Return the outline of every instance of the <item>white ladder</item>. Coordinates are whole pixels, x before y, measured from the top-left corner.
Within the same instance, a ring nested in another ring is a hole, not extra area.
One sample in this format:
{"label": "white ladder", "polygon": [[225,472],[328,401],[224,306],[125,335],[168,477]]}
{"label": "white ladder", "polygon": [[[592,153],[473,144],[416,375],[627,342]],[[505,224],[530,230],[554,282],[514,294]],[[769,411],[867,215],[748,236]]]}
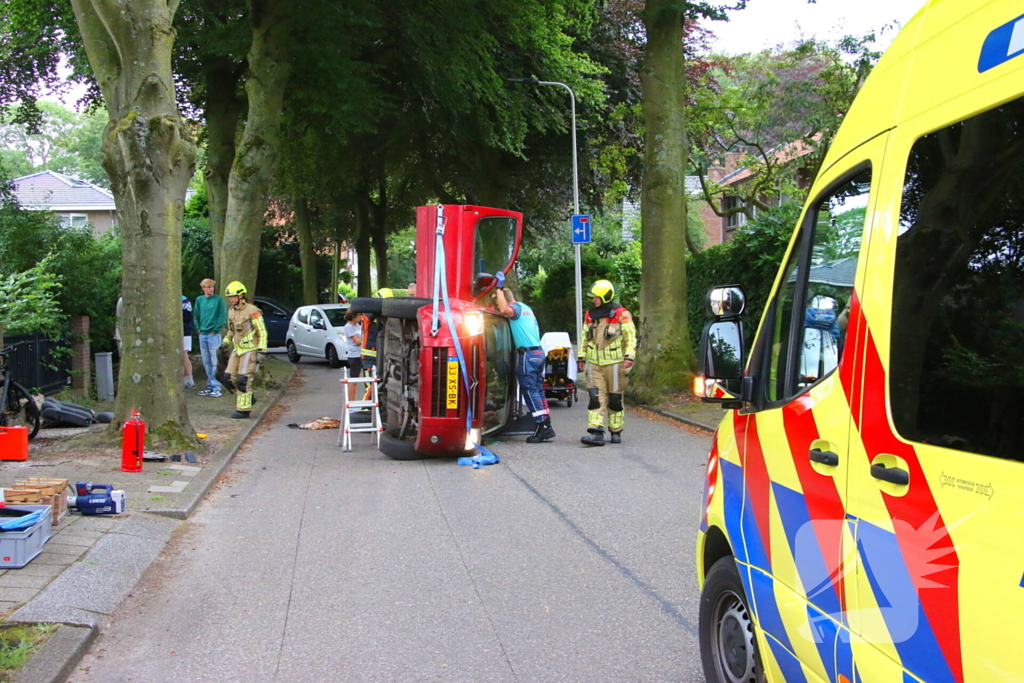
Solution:
{"label": "white ladder", "polygon": [[[343,410],[339,426],[338,445],[343,445],[343,451],[347,452],[352,450],[351,435],[355,433],[373,433],[378,447],[380,434],[383,430],[380,417],[378,391],[379,382],[375,364],[370,366],[370,376],[350,377],[347,368],[343,368],[343,376],[341,380],[344,386],[343,391]],[[371,419],[369,423],[362,423],[352,424],[350,408],[371,408]],[[356,385],[356,393],[359,394],[360,388],[369,383],[371,390],[371,400],[349,400],[349,385]]]}

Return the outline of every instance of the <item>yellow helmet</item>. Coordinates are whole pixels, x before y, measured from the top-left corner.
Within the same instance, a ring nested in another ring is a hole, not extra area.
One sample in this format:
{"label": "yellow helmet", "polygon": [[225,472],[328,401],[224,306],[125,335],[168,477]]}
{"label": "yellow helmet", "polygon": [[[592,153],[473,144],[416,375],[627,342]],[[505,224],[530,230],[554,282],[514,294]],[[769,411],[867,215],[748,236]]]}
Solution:
{"label": "yellow helmet", "polygon": [[376,298],[390,298],[394,297],[393,291],[389,288],[380,288],[375,295]]}
{"label": "yellow helmet", "polygon": [[615,292],[613,284],[607,280],[597,280],[592,286],[588,294],[591,297],[597,297],[604,303],[610,303],[614,298]]}
{"label": "yellow helmet", "polygon": [[227,285],[225,292],[225,296],[237,296],[247,294],[247,289],[240,281],[234,281]]}

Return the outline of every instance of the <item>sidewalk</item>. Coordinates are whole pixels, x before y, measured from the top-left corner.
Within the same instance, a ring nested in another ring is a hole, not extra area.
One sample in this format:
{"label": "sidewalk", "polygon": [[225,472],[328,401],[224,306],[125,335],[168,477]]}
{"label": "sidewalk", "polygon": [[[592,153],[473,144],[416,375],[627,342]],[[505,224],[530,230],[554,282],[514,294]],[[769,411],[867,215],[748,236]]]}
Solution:
{"label": "sidewalk", "polygon": [[7,487],[27,477],[65,478],[73,488],[76,481],[110,484],[126,492],[127,512],[116,516],[85,516],[71,511],[53,531],[41,553],[23,568],[0,570],[0,617],[12,622],[64,623],[13,680],[17,681],[63,681],[108,619],[176,531],[181,521],[191,514],[235,454],[294,378],[296,368],[282,359],[268,358],[266,367],[277,387],[256,392],[257,400],[251,420],[230,420],[236,398],[226,393],[220,398],[200,397],[190,390],[186,399],[191,423],[197,432],[209,435],[196,455],[198,462],[145,462],[141,474],[120,471],[120,440],[113,447],[81,446],[66,436],[72,433],[100,432],[110,426],[98,425],[78,430],[42,430],[31,443],[28,461],[0,463],[0,486]]}

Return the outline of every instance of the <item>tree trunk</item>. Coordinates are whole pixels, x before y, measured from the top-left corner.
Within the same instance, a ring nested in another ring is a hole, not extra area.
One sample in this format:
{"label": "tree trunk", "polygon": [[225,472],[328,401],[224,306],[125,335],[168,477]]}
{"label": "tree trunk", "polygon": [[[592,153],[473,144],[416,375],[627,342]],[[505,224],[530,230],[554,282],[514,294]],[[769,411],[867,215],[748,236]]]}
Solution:
{"label": "tree trunk", "polygon": [[364,194],[357,201],[356,221],[357,225],[356,248],[358,262],[357,267],[357,295],[361,297],[368,297],[372,295],[371,271],[370,220],[370,212],[367,199]]}
{"label": "tree trunk", "polygon": [[646,124],[645,141],[645,173],[643,178],[641,212],[643,237],[642,244],[642,269],[638,331],[641,341],[637,366],[633,373],[635,395],[641,400],[655,400],[659,394],[687,390],[695,364],[695,356],[688,335],[687,287],[685,271],[687,212],[684,178],[687,164],[688,144],[685,128],[685,67],[683,49],[683,13],[681,5],[670,0],[647,0],[643,15],[647,38],[645,61],[641,74],[642,104]]}
{"label": "tree trunk", "polygon": [[389,196],[386,176],[382,174],[378,179],[378,199],[376,203],[371,202],[371,225],[370,223],[372,249],[376,258],[377,274],[377,288],[388,286],[403,288],[407,283],[391,283],[389,277],[386,236],[387,231],[388,209]]}
{"label": "tree trunk", "polygon": [[213,279],[217,281],[221,292],[228,282],[221,282],[220,276],[226,212],[228,203],[228,184],[232,165],[235,155],[235,145],[238,122],[244,104],[237,92],[240,75],[238,66],[224,60],[208,66],[207,71],[207,99],[205,116],[207,137],[206,167],[204,177],[207,192],[214,267]]}
{"label": "tree trunk", "polygon": [[228,184],[228,199],[221,259],[221,275],[225,281],[241,281],[251,293],[257,291],[256,285],[261,235],[269,192],[278,161],[283,97],[290,70],[288,56],[291,2],[287,0],[248,0],[253,29],[252,42],[248,56],[249,69],[246,84],[248,99],[248,113],[242,139],[236,152]]}
{"label": "tree trunk", "polygon": [[298,236],[300,252],[300,259],[303,281],[303,304],[310,305],[318,303],[317,271],[313,238],[309,217],[308,205],[305,199],[295,199],[293,202],[296,231]]}
{"label": "tree trunk", "polygon": [[195,169],[196,147],[176,106],[171,60],[174,38],[172,21],[177,2],[165,0],[134,0],[130,3],[99,0],[71,0],[90,63],[103,94],[110,120],[103,134],[102,163],[110,179],[122,235],[123,350],[115,412],[109,434],[115,434],[132,409],[139,409],[149,426],[150,444],[177,449],[197,443],[189,422],[183,388],[181,288],[181,227],[186,189]]}

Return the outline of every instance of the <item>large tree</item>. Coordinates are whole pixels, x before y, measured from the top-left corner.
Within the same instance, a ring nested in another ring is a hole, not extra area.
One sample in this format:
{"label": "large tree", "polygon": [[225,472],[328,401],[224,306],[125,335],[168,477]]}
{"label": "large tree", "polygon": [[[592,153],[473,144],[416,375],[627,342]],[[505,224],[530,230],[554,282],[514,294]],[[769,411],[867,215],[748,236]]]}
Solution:
{"label": "large tree", "polygon": [[115,197],[122,236],[124,311],[121,324],[124,351],[119,373],[119,387],[112,430],[135,408],[141,408],[156,441],[176,445],[196,442],[189,422],[182,385],[182,333],[180,265],[182,218],[185,192],[195,169],[196,146],[177,108],[171,63],[175,34],[172,23],[178,0],[71,0],[87,54],[110,119],[103,136],[103,162]]}
{"label": "large tree", "polygon": [[684,50],[685,22],[698,16],[722,17],[722,8],[706,4],[673,0],[646,0],[642,15],[646,39],[644,61],[641,73],[643,111],[645,122],[645,165],[641,204],[642,236],[642,271],[638,332],[642,341],[634,377],[638,389],[650,399],[663,392],[686,390],[695,365],[695,355],[689,340],[689,324],[687,306],[686,256],[687,210],[685,177],[689,164],[689,146],[686,127],[686,60]]}

